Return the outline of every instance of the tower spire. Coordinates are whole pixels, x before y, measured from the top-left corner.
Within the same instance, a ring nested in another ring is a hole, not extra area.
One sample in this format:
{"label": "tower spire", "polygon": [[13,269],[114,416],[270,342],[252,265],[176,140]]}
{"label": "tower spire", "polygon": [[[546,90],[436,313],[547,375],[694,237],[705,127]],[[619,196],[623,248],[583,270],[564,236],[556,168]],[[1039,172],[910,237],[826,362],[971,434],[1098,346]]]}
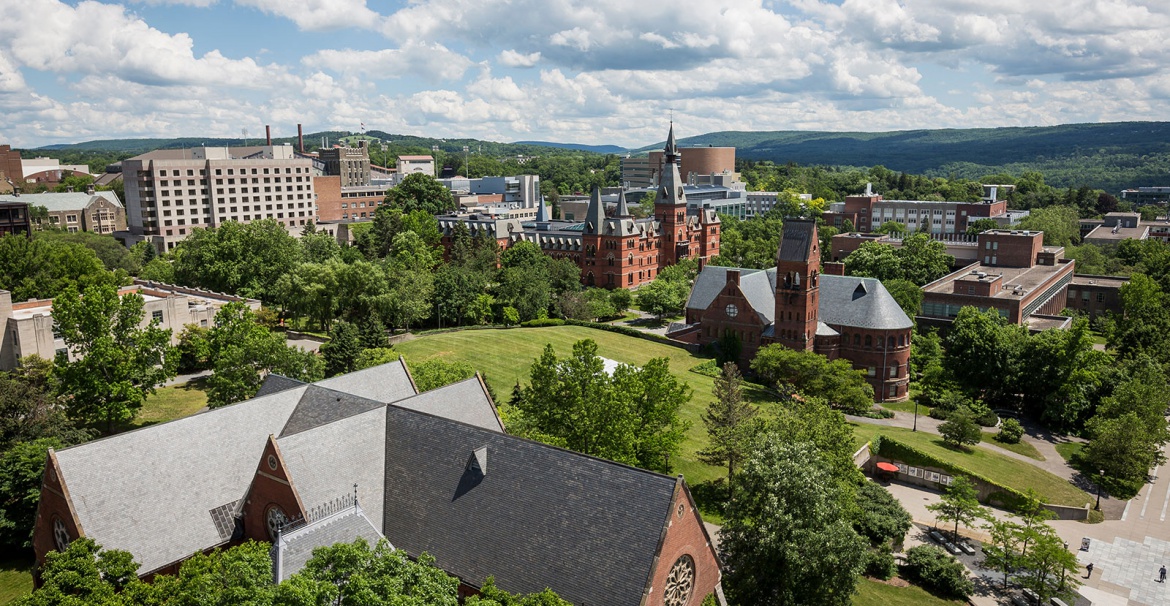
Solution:
{"label": "tower spire", "polygon": [[664,149],[665,159],[667,163],[677,163],[679,156],[676,140],[673,129],[673,123],[671,120],[669,132],[665,148]]}
{"label": "tower spire", "polygon": [[623,218],[632,216],[629,211],[624,189],[619,192],[617,211],[615,216]]}
{"label": "tower spire", "polygon": [[588,207],[586,213],[586,222],[585,233],[601,234],[604,226],[605,218],[604,204],[601,199],[600,188],[595,185],[592,190]]}

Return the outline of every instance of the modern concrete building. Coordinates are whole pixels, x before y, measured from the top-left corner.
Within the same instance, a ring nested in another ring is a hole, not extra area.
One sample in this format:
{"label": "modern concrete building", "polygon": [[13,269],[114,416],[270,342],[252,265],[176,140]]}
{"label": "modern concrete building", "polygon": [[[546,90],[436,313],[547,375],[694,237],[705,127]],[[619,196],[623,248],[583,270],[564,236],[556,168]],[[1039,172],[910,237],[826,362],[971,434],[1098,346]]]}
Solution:
{"label": "modern concrete building", "polygon": [[673,327],[667,335],[680,340],[711,345],[733,335],[739,342],[742,363],[749,363],[760,347],[778,343],[795,350],[815,352],[832,359],[842,358],[851,362],[856,369],[865,370],[876,401],[900,401],[908,399],[909,363],[913,323],[878,279],[822,274],[818,232],[815,222],[791,219],[784,222],[775,268],[767,270],[706,266],[697,277],[686,306],[686,324]]}
{"label": "modern concrete building", "polygon": [[1105,214],[1103,219],[1084,219],[1080,221],[1081,226],[1082,242],[1105,247],[1116,246],[1121,240],[1134,239],[1141,240],[1154,239],[1170,243],[1170,220],[1164,217],[1154,221],[1143,221],[1140,214],[1135,212],[1113,212]]}
{"label": "modern concrete building", "polygon": [[847,197],[843,203],[833,203],[823,216],[827,224],[842,229],[848,220],[853,226],[853,230],[864,232],[876,231],[883,223],[891,221],[903,224],[908,231],[923,231],[934,234],[965,232],[970,223],[983,218],[997,218],[1007,213],[1007,200],[986,199],[980,202],[940,202],[930,201],[884,200],[882,196],[868,190],[865,194]]}
{"label": "modern concrete building", "polygon": [[650,159],[646,156],[627,156],[620,159],[622,187],[626,189],[635,189],[652,188],[655,184],[655,180],[659,167],[651,168]]}
{"label": "modern concrete building", "polygon": [[919,322],[937,326],[948,326],[964,306],[973,306],[983,310],[993,309],[1012,323],[1027,325],[1034,330],[1067,325],[1068,318],[1057,316],[1066,306],[1067,290],[1073,278],[1076,261],[1064,258],[1064,247],[1047,247],[1043,245],[1043,232],[1029,231],[989,230],[978,236],[979,260],[923,287],[924,297]]}
{"label": "modern concrete building", "polygon": [[[213,326],[215,315],[221,307],[231,302],[244,302],[255,311],[260,308],[260,301],[209,291],[138,280],[134,284],[119,290],[120,295],[137,294],[145,300],[143,325],[156,321],[161,328],[172,330],[172,344],[176,344],[183,327],[189,324],[205,327]],[[16,367],[20,358],[34,354],[46,359],[53,359],[57,352],[68,352],[64,341],[55,334],[52,312],[53,300],[33,300],[13,302],[9,291],[0,290],[0,320],[3,324],[3,332],[0,336],[0,370],[10,370]]]}
{"label": "modern concrete building", "polygon": [[170,250],[196,227],[213,227],[228,221],[246,222],[272,218],[289,229],[317,218],[311,159],[296,156],[291,145],[250,147],[213,147],[177,150],[158,150],[123,161],[128,230],[134,236],[151,241],[161,251]]}
{"label": "modern concrete building", "polygon": [[0,202],[25,202],[31,207],[44,207],[48,213],[47,219],[35,223],[36,228],[60,228],[72,233],[86,231],[101,234],[110,234],[127,229],[125,209],[114,191],[95,191],[91,185],[86,191],[13,195],[0,195]]}
{"label": "modern concrete building", "polygon": [[1153,187],[1141,187],[1122,190],[1120,199],[1130,202],[1136,206],[1153,204],[1160,205],[1166,205],[1170,200],[1170,187],[1164,186],[1157,186]]}

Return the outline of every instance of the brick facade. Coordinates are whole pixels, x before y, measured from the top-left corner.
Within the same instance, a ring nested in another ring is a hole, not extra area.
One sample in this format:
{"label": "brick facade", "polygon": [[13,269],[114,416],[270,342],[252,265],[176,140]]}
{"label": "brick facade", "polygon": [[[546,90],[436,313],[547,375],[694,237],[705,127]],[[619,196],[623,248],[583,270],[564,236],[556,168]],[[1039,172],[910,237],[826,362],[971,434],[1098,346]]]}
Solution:
{"label": "brick facade", "polygon": [[716,558],[711,539],[705,529],[693,498],[680,477],[663,532],[663,540],[650,576],[647,599],[642,603],[648,606],[664,606],[665,591],[672,570],[677,564],[681,570],[687,566],[682,561],[688,558],[693,562],[694,570],[693,590],[688,605],[701,603],[706,596],[714,593],[721,580],[720,562]]}
{"label": "brick facade", "polygon": [[303,519],[307,512],[286,470],[285,463],[274,438],[270,437],[258,464],[255,476],[246,497],[243,509],[244,537],[262,541],[272,541],[273,537],[267,525],[267,519],[270,509],[279,508],[287,520]]}

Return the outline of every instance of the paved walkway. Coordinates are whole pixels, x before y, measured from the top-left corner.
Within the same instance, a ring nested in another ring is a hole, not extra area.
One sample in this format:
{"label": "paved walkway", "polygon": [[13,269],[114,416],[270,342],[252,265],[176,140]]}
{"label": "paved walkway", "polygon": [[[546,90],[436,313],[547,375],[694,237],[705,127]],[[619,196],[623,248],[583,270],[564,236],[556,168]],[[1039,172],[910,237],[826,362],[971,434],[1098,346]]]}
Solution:
{"label": "paved walkway", "polygon": [[213,372],[210,370],[209,370],[186,374],[181,374],[163,383],[162,386],[166,387],[184,384],[197,379],[210,376]]}

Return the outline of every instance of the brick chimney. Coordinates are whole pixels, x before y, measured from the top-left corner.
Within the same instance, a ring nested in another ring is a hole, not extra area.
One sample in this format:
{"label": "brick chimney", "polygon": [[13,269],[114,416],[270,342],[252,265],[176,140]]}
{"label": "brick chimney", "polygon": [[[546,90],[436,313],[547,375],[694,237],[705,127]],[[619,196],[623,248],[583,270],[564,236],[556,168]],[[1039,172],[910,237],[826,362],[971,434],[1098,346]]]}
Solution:
{"label": "brick chimney", "polygon": [[265,126],[266,132],[266,146],[272,146],[271,129],[270,124]]}
{"label": "brick chimney", "polygon": [[91,196],[95,194],[95,187],[93,183],[89,183],[86,187],[86,194],[91,195]]}
{"label": "brick chimney", "polygon": [[845,276],[845,264],[842,262],[825,262],[823,265],[823,271],[825,275],[830,275]]}
{"label": "brick chimney", "polygon": [[297,127],[299,152],[303,154],[304,152],[303,131],[302,124],[298,124]]}

